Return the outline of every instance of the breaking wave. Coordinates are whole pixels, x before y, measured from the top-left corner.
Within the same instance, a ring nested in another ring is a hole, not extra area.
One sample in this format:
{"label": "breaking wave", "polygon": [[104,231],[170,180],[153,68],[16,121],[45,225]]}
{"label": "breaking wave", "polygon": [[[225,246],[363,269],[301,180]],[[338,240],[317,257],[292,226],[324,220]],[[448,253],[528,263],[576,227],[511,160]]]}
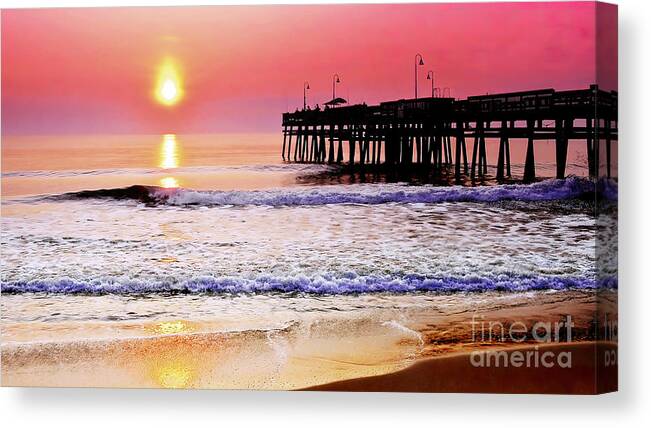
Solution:
{"label": "breaking wave", "polygon": [[430,278],[417,275],[408,275],[400,277],[362,276],[351,274],[337,277],[328,275],[313,277],[302,276],[288,277],[260,276],[256,278],[220,277],[201,277],[179,281],[149,281],[114,279],[100,279],[87,281],[65,278],[53,280],[11,281],[2,283],[2,293],[12,294],[23,293],[84,294],[102,295],[107,294],[191,294],[212,293],[235,294],[280,292],[285,293],[330,294],[389,293],[427,292],[450,293],[465,292],[559,290],[576,289],[617,288],[617,278],[608,278],[597,281],[593,278],[554,276],[512,276],[478,277],[474,276],[462,277],[446,277]]}
{"label": "breaking wave", "polygon": [[372,184],[338,185],[315,187],[303,187],[274,190],[240,191],[202,191],[179,188],[169,189],[152,186],[135,185],[123,188],[88,190],[56,196],[57,199],[130,199],[157,205],[190,206],[309,206],[337,204],[362,204],[371,205],[389,203],[422,203],[467,202],[488,203],[502,201],[520,201],[531,202],[576,199],[594,200],[596,194],[608,200],[617,200],[617,182],[604,180],[596,181],[579,177],[570,177],[566,179],[551,179],[532,184],[515,184],[473,187],[453,186],[411,186],[404,184]]}

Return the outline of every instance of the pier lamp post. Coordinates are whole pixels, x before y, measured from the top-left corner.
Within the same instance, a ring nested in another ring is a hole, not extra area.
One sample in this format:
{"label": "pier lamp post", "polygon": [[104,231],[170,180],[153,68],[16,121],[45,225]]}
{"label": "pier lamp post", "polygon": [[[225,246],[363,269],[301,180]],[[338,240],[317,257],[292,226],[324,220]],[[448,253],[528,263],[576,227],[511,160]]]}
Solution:
{"label": "pier lamp post", "polygon": [[419,53],[415,55],[414,71],[415,85],[415,99],[419,98],[418,97],[418,76],[417,69],[418,71],[418,66],[423,66],[424,64],[423,58],[421,54],[420,55]]}
{"label": "pier lamp post", "polygon": [[334,74],[333,76],[332,83],[332,99],[334,100],[336,96],[336,91],[335,89],[337,84],[341,83],[340,76],[339,78],[338,74]]}
{"label": "pier lamp post", "polygon": [[430,80],[431,82],[431,97],[434,98],[435,92],[435,76],[433,71],[431,70],[429,70],[427,76],[427,80]]}
{"label": "pier lamp post", "polygon": [[307,106],[307,101],[306,96],[307,90],[311,89],[310,88],[309,84],[306,80],[304,83],[303,90],[303,110],[306,110]]}

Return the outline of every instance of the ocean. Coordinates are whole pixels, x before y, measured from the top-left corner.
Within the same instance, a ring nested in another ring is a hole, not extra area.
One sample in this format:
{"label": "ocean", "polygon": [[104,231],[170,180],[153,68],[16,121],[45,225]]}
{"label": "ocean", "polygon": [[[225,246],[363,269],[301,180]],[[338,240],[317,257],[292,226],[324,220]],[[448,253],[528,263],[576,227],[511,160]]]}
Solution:
{"label": "ocean", "polygon": [[[124,375],[126,368],[112,367],[98,383],[109,386],[232,387],[298,387],[343,377],[278,376],[280,368],[293,355],[306,353],[333,362],[352,358],[351,342],[368,353],[374,373],[390,371],[437,349],[425,340],[424,319],[434,316],[443,326],[479,310],[514,307],[540,298],[592,302],[595,288],[616,288],[616,281],[596,280],[609,274],[596,271],[595,184],[606,198],[616,199],[616,182],[597,183],[586,177],[585,144],[571,142],[566,180],[551,179],[555,171],[553,141],[536,144],[538,182],[531,184],[435,185],[361,176],[342,179],[336,166],[286,163],[279,157],[283,139],[276,134],[164,135],[2,137],[2,356],[31,357],[31,366],[52,366],[51,354],[42,354],[43,347],[64,343],[84,344],[87,355],[89,343],[117,346],[116,341],[192,334],[217,335],[247,344],[231,345],[240,351],[218,357],[221,366],[235,368],[244,355],[256,361],[265,357],[263,377],[247,364],[247,375],[216,379],[195,368],[188,372],[173,365],[172,375]],[[521,175],[524,145],[513,142],[513,175]],[[496,158],[496,142],[488,141],[488,160]],[[67,384],[50,370],[50,384]],[[388,352],[387,341],[408,344]],[[24,379],[35,381],[39,369],[31,369]],[[330,345],[314,345],[328,336]],[[331,328],[340,339],[332,340]]]}

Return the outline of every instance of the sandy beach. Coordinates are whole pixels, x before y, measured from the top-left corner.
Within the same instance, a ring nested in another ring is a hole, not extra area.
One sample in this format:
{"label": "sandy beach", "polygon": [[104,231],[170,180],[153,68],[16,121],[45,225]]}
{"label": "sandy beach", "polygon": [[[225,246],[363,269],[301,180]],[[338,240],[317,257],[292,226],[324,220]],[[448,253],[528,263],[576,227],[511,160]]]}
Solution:
{"label": "sandy beach", "polygon": [[[617,345],[612,343],[585,342],[568,344],[536,345],[524,347],[496,348],[495,352],[507,352],[509,361],[514,352],[541,354],[547,352],[572,354],[572,368],[552,367],[517,367],[511,366],[489,367],[474,367],[471,362],[471,352],[431,358],[415,363],[406,369],[383,375],[346,380],[307,388],[318,391],[378,392],[388,391],[403,392],[488,393],[563,394],[594,394],[604,391],[612,391],[617,389],[617,365],[605,366],[603,356],[606,352],[617,351]],[[599,370],[597,378],[602,378],[604,383],[595,383],[595,374]]]}
{"label": "sandy beach", "polygon": [[[615,345],[595,342],[590,329],[597,296],[594,292],[568,292],[498,293],[458,296],[390,296],[391,305],[381,306],[382,298],[376,297],[375,309],[349,310],[337,314],[313,312],[289,311],[249,322],[248,326],[235,316],[200,321],[172,320],[153,323],[59,323],[46,327],[34,325],[4,325],[2,351],[2,386],[87,386],[141,388],[307,389],[352,391],[596,393],[592,374],[601,363],[594,360]],[[554,322],[565,315],[572,314],[572,343],[539,343],[528,334],[523,343],[502,342],[498,337],[480,339],[472,324],[473,317],[488,322],[521,320],[527,327],[540,320]],[[494,351],[512,351],[536,351],[540,356],[547,351],[572,353],[572,367],[528,367],[474,367],[471,362],[472,351]],[[338,305],[344,309],[360,296],[323,296],[326,305]],[[600,302],[613,305],[617,300],[611,291],[600,297]],[[223,302],[236,308],[243,303]],[[368,298],[358,306],[369,306]]]}

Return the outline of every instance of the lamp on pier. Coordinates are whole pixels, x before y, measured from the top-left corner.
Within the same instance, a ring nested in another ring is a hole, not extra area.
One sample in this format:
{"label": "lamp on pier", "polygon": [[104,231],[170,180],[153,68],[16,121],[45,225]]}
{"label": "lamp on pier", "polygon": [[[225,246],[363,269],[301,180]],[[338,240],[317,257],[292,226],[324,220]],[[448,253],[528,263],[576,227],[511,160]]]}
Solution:
{"label": "lamp on pier", "polygon": [[306,96],[307,90],[311,89],[310,88],[309,84],[306,80],[304,83],[303,90],[303,110],[306,110],[307,106],[307,100]]}
{"label": "lamp on pier", "polygon": [[415,88],[415,97],[417,100],[418,96],[418,76],[417,69],[418,71],[418,66],[423,66],[424,64],[423,58],[421,54],[418,52],[415,56],[414,70]]}
{"label": "lamp on pier", "polygon": [[434,98],[435,94],[435,76],[433,71],[431,70],[429,70],[427,76],[427,80],[430,80],[431,82],[431,97]]}
{"label": "lamp on pier", "polygon": [[336,84],[342,83],[341,82],[341,80],[338,74],[335,73],[333,76],[332,83],[332,100],[335,100],[336,96]]}

